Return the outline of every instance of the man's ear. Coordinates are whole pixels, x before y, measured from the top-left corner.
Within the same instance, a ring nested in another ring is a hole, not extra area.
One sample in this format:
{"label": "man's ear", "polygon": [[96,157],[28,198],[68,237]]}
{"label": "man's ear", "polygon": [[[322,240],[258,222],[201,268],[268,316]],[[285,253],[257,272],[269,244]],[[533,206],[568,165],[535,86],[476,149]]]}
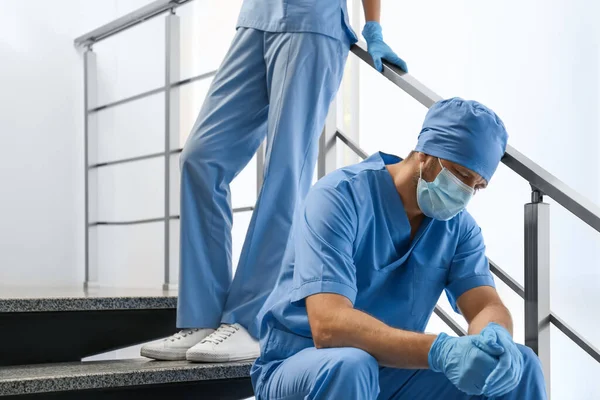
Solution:
{"label": "man's ear", "polygon": [[[437,161],[437,157],[433,156],[423,153],[419,152],[417,160],[419,164],[422,164],[423,172],[423,177],[429,178],[429,176],[432,171],[436,173],[441,169]],[[432,177],[435,178],[435,176]]]}

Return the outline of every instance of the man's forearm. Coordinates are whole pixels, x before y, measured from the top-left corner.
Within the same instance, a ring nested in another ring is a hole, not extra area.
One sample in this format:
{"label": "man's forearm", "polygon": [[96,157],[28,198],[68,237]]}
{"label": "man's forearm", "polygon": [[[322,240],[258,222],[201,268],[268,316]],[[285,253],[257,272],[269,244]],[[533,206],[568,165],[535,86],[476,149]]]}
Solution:
{"label": "man's forearm", "polygon": [[423,334],[393,328],[373,317],[358,310],[349,308],[338,311],[324,329],[325,333],[318,341],[315,337],[315,345],[322,348],[339,347],[352,347],[361,349],[367,352],[377,359],[380,365],[397,368],[410,369],[428,369],[428,355],[432,344],[437,337],[433,335]]}
{"label": "man's forearm", "polygon": [[469,325],[468,333],[471,335],[480,333],[490,322],[494,322],[506,328],[513,335],[513,323],[511,315],[508,309],[503,304],[497,303],[499,304],[491,304],[482,309],[471,322]]}
{"label": "man's forearm", "polygon": [[380,22],[381,8],[381,0],[363,0],[363,5],[365,17],[366,22],[373,21]]}

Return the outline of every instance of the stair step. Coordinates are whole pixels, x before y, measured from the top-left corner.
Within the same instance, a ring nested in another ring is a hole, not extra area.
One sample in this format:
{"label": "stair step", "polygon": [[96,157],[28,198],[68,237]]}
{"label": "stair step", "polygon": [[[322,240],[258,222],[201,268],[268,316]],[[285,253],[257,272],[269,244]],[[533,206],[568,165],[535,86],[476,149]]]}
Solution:
{"label": "stair step", "polygon": [[165,291],[158,289],[133,289],[111,288],[100,288],[88,289],[67,287],[63,288],[38,288],[16,287],[0,287],[0,313],[17,312],[36,312],[110,310],[155,309],[162,309],[175,308],[177,303],[177,291]]}
{"label": "stair step", "polygon": [[[97,398],[131,398],[145,388],[156,394],[165,388],[170,391],[162,394],[173,393],[177,385],[184,384],[185,393],[191,393],[194,387],[189,384],[197,384],[203,398],[235,398],[242,399],[252,396],[252,391],[249,374],[252,361],[212,364],[195,364],[186,362],[152,361],[145,359],[132,359],[130,360],[117,360],[17,366],[0,368],[0,396],[16,396],[38,394],[62,394],[64,398],[88,398],[89,392],[95,392]],[[211,383],[212,387],[205,385],[201,383]],[[85,397],[80,397],[84,394],[80,391],[86,391]],[[211,392],[216,397],[207,396]],[[106,395],[98,397],[97,393]]]}
{"label": "stair step", "polygon": [[146,342],[173,334],[176,330],[176,314],[177,298],[175,292],[166,292],[161,290],[96,288],[85,291],[79,288],[14,288],[0,287],[0,361],[0,366],[65,362],[78,362],[89,356]]}

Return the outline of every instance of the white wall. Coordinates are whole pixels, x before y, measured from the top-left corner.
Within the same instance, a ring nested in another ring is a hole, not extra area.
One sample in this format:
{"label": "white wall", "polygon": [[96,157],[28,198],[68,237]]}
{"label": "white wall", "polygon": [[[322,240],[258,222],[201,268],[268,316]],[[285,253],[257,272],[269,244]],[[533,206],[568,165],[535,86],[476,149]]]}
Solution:
{"label": "white wall", "polygon": [[[80,285],[83,280],[83,54],[72,45],[76,37],[151,2],[151,0],[62,0],[50,2],[39,0],[27,2],[12,0],[0,4],[0,78],[0,133],[2,138],[0,180],[4,187],[0,207],[5,212],[0,234],[0,285]],[[160,16],[93,46],[98,58],[98,104],[103,104],[161,86],[164,79],[164,17]],[[163,227],[159,223],[136,226],[98,228],[99,284],[113,286],[160,287],[163,279]],[[113,221],[160,217],[163,212],[163,163],[160,158],[146,161],[100,169],[98,173],[99,219]],[[162,151],[164,143],[164,99],[160,94],[98,113],[98,162]],[[206,0],[198,0],[178,9],[181,18],[182,56],[181,78],[185,78],[218,68],[232,37],[241,0],[228,0],[219,4]],[[185,142],[211,79],[186,86],[181,89],[181,144]],[[253,161],[233,184],[233,207],[252,205],[255,200],[255,172]],[[249,213],[235,215],[235,262],[249,219]],[[178,222],[172,222],[173,276],[177,280]],[[173,215],[179,212],[177,202],[173,202]],[[172,165],[178,170],[176,156]]]}
{"label": "white wall", "polygon": [[[383,2],[384,38],[408,63],[411,74],[443,97],[459,96],[478,100],[491,107],[502,117],[508,128],[512,145],[590,199],[600,203],[600,172],[598,160],[600,126],[598,115],[600,108],[600,29],[596,22],[600,4],[589,0],[517,1],[434,0],[426,2]],[[547,198],[551,205],[552,309],[595,345],[600,348],[600,320],[598,316],[600,280],[600,235]],[[360,144],[370,152],[381,150],[403,155],[413,148],[426,110],[369,68],[361,69]],[[477,195],[470,208],[483,229],[490,258],[523,283],[523,204],[531,199],[528,185],[503,165],[492,181],[489,189]],[[553,329],[553,394],[555,399],[596,399],[600,384],[597,379],[600,367],[565,339],[559,331]],[[518,340],[523,341],[523,306],[521,300],[500,283],[499,289],[515,316]],[[441,329],[435,318],[431,329]],[[570,362],[560,362],[568,356]]]}
{"label": "white wall", "polygon": [[0,202],[3,217],[0,232],[0,285],[11,284],[59,285],[80,283],[83,278],[83,207],[83,118],[82,59],[72,44],[75,37],[150,1],[118,0],[58,0],[54,1],[36,0],[29,1],[5,0],[0,5],[0,128],[0,181],[3,187]]}

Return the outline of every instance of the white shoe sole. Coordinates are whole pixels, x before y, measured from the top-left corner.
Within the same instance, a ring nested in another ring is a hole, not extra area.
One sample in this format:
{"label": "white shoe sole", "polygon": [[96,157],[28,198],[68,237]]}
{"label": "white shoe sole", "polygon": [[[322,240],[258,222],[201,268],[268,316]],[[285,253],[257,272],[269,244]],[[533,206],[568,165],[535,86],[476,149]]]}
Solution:
{"label": "white shoe sole", "polygon": [[142,348],[140,352],[142,356],[157,360],[166,361],[185,361],[187,349],[162,349]]}
{"label": "white shoe sole", "polygon": [[255,352],[239,354],[232,355],[230,354],[222,354],[211,352],[204,352],[188,351],[186,355],[187,361],[194,362],[207,362],[218,363],[227,362],[244,361],[248,361],[256,359],[260,355],[259,352]]}

